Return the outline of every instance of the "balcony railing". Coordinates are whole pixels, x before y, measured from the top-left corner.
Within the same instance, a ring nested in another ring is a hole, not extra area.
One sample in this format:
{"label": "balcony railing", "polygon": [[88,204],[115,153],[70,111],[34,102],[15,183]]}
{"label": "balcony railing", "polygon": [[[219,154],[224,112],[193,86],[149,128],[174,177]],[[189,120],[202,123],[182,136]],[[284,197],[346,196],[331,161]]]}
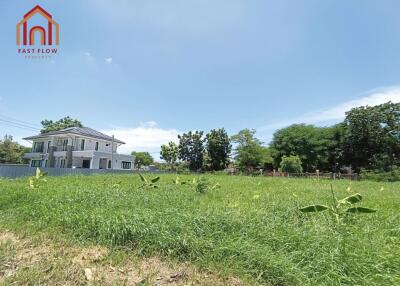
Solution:
{"label": "balcony railing", "polygon": [[66,151],[67,150],[67,146],[56,146],[55,151]]}
{"label": "balcony railing", "polygon": [[[49,149],[41,148],[32,148],[30,153],[49,153]],[[54,151],[67,151],[67,146],[54,146],[56,147]],[[77,149],[76,146],[72,146],[72,151],[80,150],[81,149]]]}
{"label": "balcony railing", "polygon": [[[55,152],[56,151],[67,151],[67,145],[62,145],[64,146],[56,146]],[[75,151],[76,150],[76,146],[72,146],[72,151]]]}

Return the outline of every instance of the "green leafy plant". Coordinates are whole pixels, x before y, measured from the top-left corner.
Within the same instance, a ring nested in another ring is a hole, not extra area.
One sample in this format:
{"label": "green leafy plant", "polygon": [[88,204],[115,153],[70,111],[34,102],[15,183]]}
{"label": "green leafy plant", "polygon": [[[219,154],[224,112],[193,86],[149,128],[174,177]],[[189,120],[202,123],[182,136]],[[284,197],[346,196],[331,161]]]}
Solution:
{"label": "green leafy plant", "polygon": [[209,181],[206,177],[202,176],[197,179],[198,178],[193,178],[192,182],[191,184],[196,192],[201,193],[206,193],[207,191],[211,191],[215,189],[220,187],[220,184],[218,183],[211,185]]}
{"label": "green leafy plant", "polygon": [[141,174],[139,172],[139,176],[143,184],[140,188],[145,188],[143,187],[150,188],[158,188],[158,185],[156,184],[160,179],[160,177],[158,176],[152,179],[148,179]]}
{"label": "green leafy plant", "polygon": [[206,177],[202,176],[198,178],[194,177],[192,180],[182,181],[180,177],[178,175],[176,178],[172,180],[173,184],[176,185],[188,185],[192,187],[196,192],[200,193],[204,193],[208,191],[211,191],[215,189],[220,187],[220,184],[218,183],[211,185],[209,181]]}
{"label": "green leafy plant", "polygon": [[37,189],[44,183],[42,182],[47,182],[47,179],[44,177],[47,176],[47,172],[42,172],[38,167],[36,170],[35,176],[29,177],[29,188],[33,190],[33,189]]}
{"label": "green leafy plant", "polygon": [[184,185],[188,183],[189,182],[184,181],[183,182],[179,176],[176,177],[176,178],[172,180],[175,185]]}
{"label": "green leafy plant", "polygon": [[370,208],[357,206],[356,204],[360,203],[363,198],[361,194],[357,193],[346,197],[340,200],[337,199],[335,195],[331,183],[332,204],[330,207],[325,205],[319,204],[312,205],[300,208],[299,210],[304,213],[314,213],[318,212],[329,211],[333,222],[330,226],[331,231],[336,238],[339,246],[337,255],[339,256],[339,260],[343,262],[344,264],[351,263],[351,256],[348,255],[349,251],[351,236],[356,229],[351,225],[353,214],[364,213],[373,213],[377,211]]}
{"label": "green leafy plant", "polygon": [[365,207],[355,206],[355,204],[360,203],[363,198],[361,194],[357,193],[344,198],[340,200],[337,199],[334,193],[332,185],[331,186],[332,200],[332,204],[330,207],[325,205],[317,204],[311,205],[304,207],[300,208],[299,210],[304,213],[309,213],[320,212],[328,210],[332,213],[338,222],[339,222],[344,215],[354,213],[373,213],[377,211],[370,208]]}

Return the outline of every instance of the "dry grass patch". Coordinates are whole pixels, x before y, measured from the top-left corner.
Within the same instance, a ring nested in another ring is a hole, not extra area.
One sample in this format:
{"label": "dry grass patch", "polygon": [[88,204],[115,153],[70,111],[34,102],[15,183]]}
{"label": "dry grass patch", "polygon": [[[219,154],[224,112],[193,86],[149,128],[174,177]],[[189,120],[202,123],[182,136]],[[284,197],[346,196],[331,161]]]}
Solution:
{"label": "dry grass patch", "polygon": [[1,245],[9,243],[16,243],[18,240],[17,236],[15,236],[12,232],[6,231],[2,231],[4,232],[0,232],[0,245]]}
{"label": "dry grass patch", "polygon": [[128,250],[114,250],[114,252],[121,252],[123,259],[117,262],[113,261],[110,249],[101,246],[79,247],[72,245],[58,242],[54,242],[44,236],[34,240],[20,238],[12,232],[6,231],[0,231],[0,285],[112,285],[231,285],[236,286],[243,285],[238,278],[223,279],[212,273],[203,273],[188,263],[179,263],[167,262],[157,257],[145,258],[129,255]]}

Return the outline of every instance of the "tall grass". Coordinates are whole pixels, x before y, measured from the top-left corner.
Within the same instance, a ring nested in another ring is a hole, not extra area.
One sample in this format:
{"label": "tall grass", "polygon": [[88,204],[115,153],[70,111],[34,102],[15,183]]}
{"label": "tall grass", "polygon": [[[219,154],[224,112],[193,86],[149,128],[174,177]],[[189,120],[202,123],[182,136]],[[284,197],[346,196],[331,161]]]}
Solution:
{"label": "tall grass", "polygon": [[[238,275],[250,284],[275,285],[400,285],[400,183],[334,181],[333,186],[340,198],[353,192],[359,192],[365,197],[364,204],[379,211],[373,214],[356,216],[348,226],[346,240],[336,236],[327,213],[309,215],[298,212],[298,207],[309,204],[330,202],[329,181],[305,179],[237,177],[206,175],[211,184],[218,183],[222,186],[202,194],[185,185],[172,184],[173,175],[162,175],[157,189],[141,188],[142,183],[137,175],[103,175],[87,177],[80,176],[51,178],[37,189],[29,190],[27,179],[9,180],[0,180],[0,225],[13,229],[26,229],[32,231],[60,231],[67,235],[72,235],[84,241],[88,240],[109,245],[126,246],[143,255],[161,255],[174,259],[191,262],[199,266],[228,275]],[[193,176],[182,176],[182,180],[190,180]]]}

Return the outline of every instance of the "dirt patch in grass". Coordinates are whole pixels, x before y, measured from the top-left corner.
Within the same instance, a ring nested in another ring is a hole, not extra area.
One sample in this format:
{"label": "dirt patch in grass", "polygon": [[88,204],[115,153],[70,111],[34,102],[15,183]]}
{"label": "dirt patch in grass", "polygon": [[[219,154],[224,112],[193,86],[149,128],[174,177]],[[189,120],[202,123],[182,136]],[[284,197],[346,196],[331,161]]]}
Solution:
{"label": "dirt patch in grass", "polygon": [[91,268],[93,275],[93,281],[103,283],[107,285],[113,285],[117,284],[124,285],[204,285],[241,285],[238,279],[229,279],[229,281],[224,281],[217,277],[217,275],[210,273],[203,273],[198,271],[188,264],[178,264],[180,265],[166,263],[158,258],[147,258],[135,263],[129,262],[122,267],[107,265]]}
{"label": "dirt patch in grass", "polygon": [[11,232],[7,231],[4,231],[0,232],[0,245],[8,243],[16,243],[18,240],[17,236],[16,236]]}
{"label": "dirt patch in grass", "polygon": [[[177,285],[228,285],[239,286],[244,284],[237,278],[224,279],[213,273],[208,273],[200,271],[190,264],[167,262],[157,257],[143,258],[131,255],[127,250],[111,250],[105,247],[99,246],[82,247],[59,242],[54,242],[46,238],[32,239],[22,239],[12,232],[0,230],[0,285],[7,285],[11,284],[20,285],[34,284],[47,285]],[[114,256],[119,254],[122,258],[114,261]]]}
{"label": "dirt patch in grass", "polygon": [[75,249],[74,253],[75,252],[78,252],[78,255],[73,258],[73,263],[82,266],[84,266],[90,263],[95,263],[100,261],[106,257],[107,257],[109,251],[108,249],[104,247],[97,246],[95,247],[91,247],[79,249]]}

